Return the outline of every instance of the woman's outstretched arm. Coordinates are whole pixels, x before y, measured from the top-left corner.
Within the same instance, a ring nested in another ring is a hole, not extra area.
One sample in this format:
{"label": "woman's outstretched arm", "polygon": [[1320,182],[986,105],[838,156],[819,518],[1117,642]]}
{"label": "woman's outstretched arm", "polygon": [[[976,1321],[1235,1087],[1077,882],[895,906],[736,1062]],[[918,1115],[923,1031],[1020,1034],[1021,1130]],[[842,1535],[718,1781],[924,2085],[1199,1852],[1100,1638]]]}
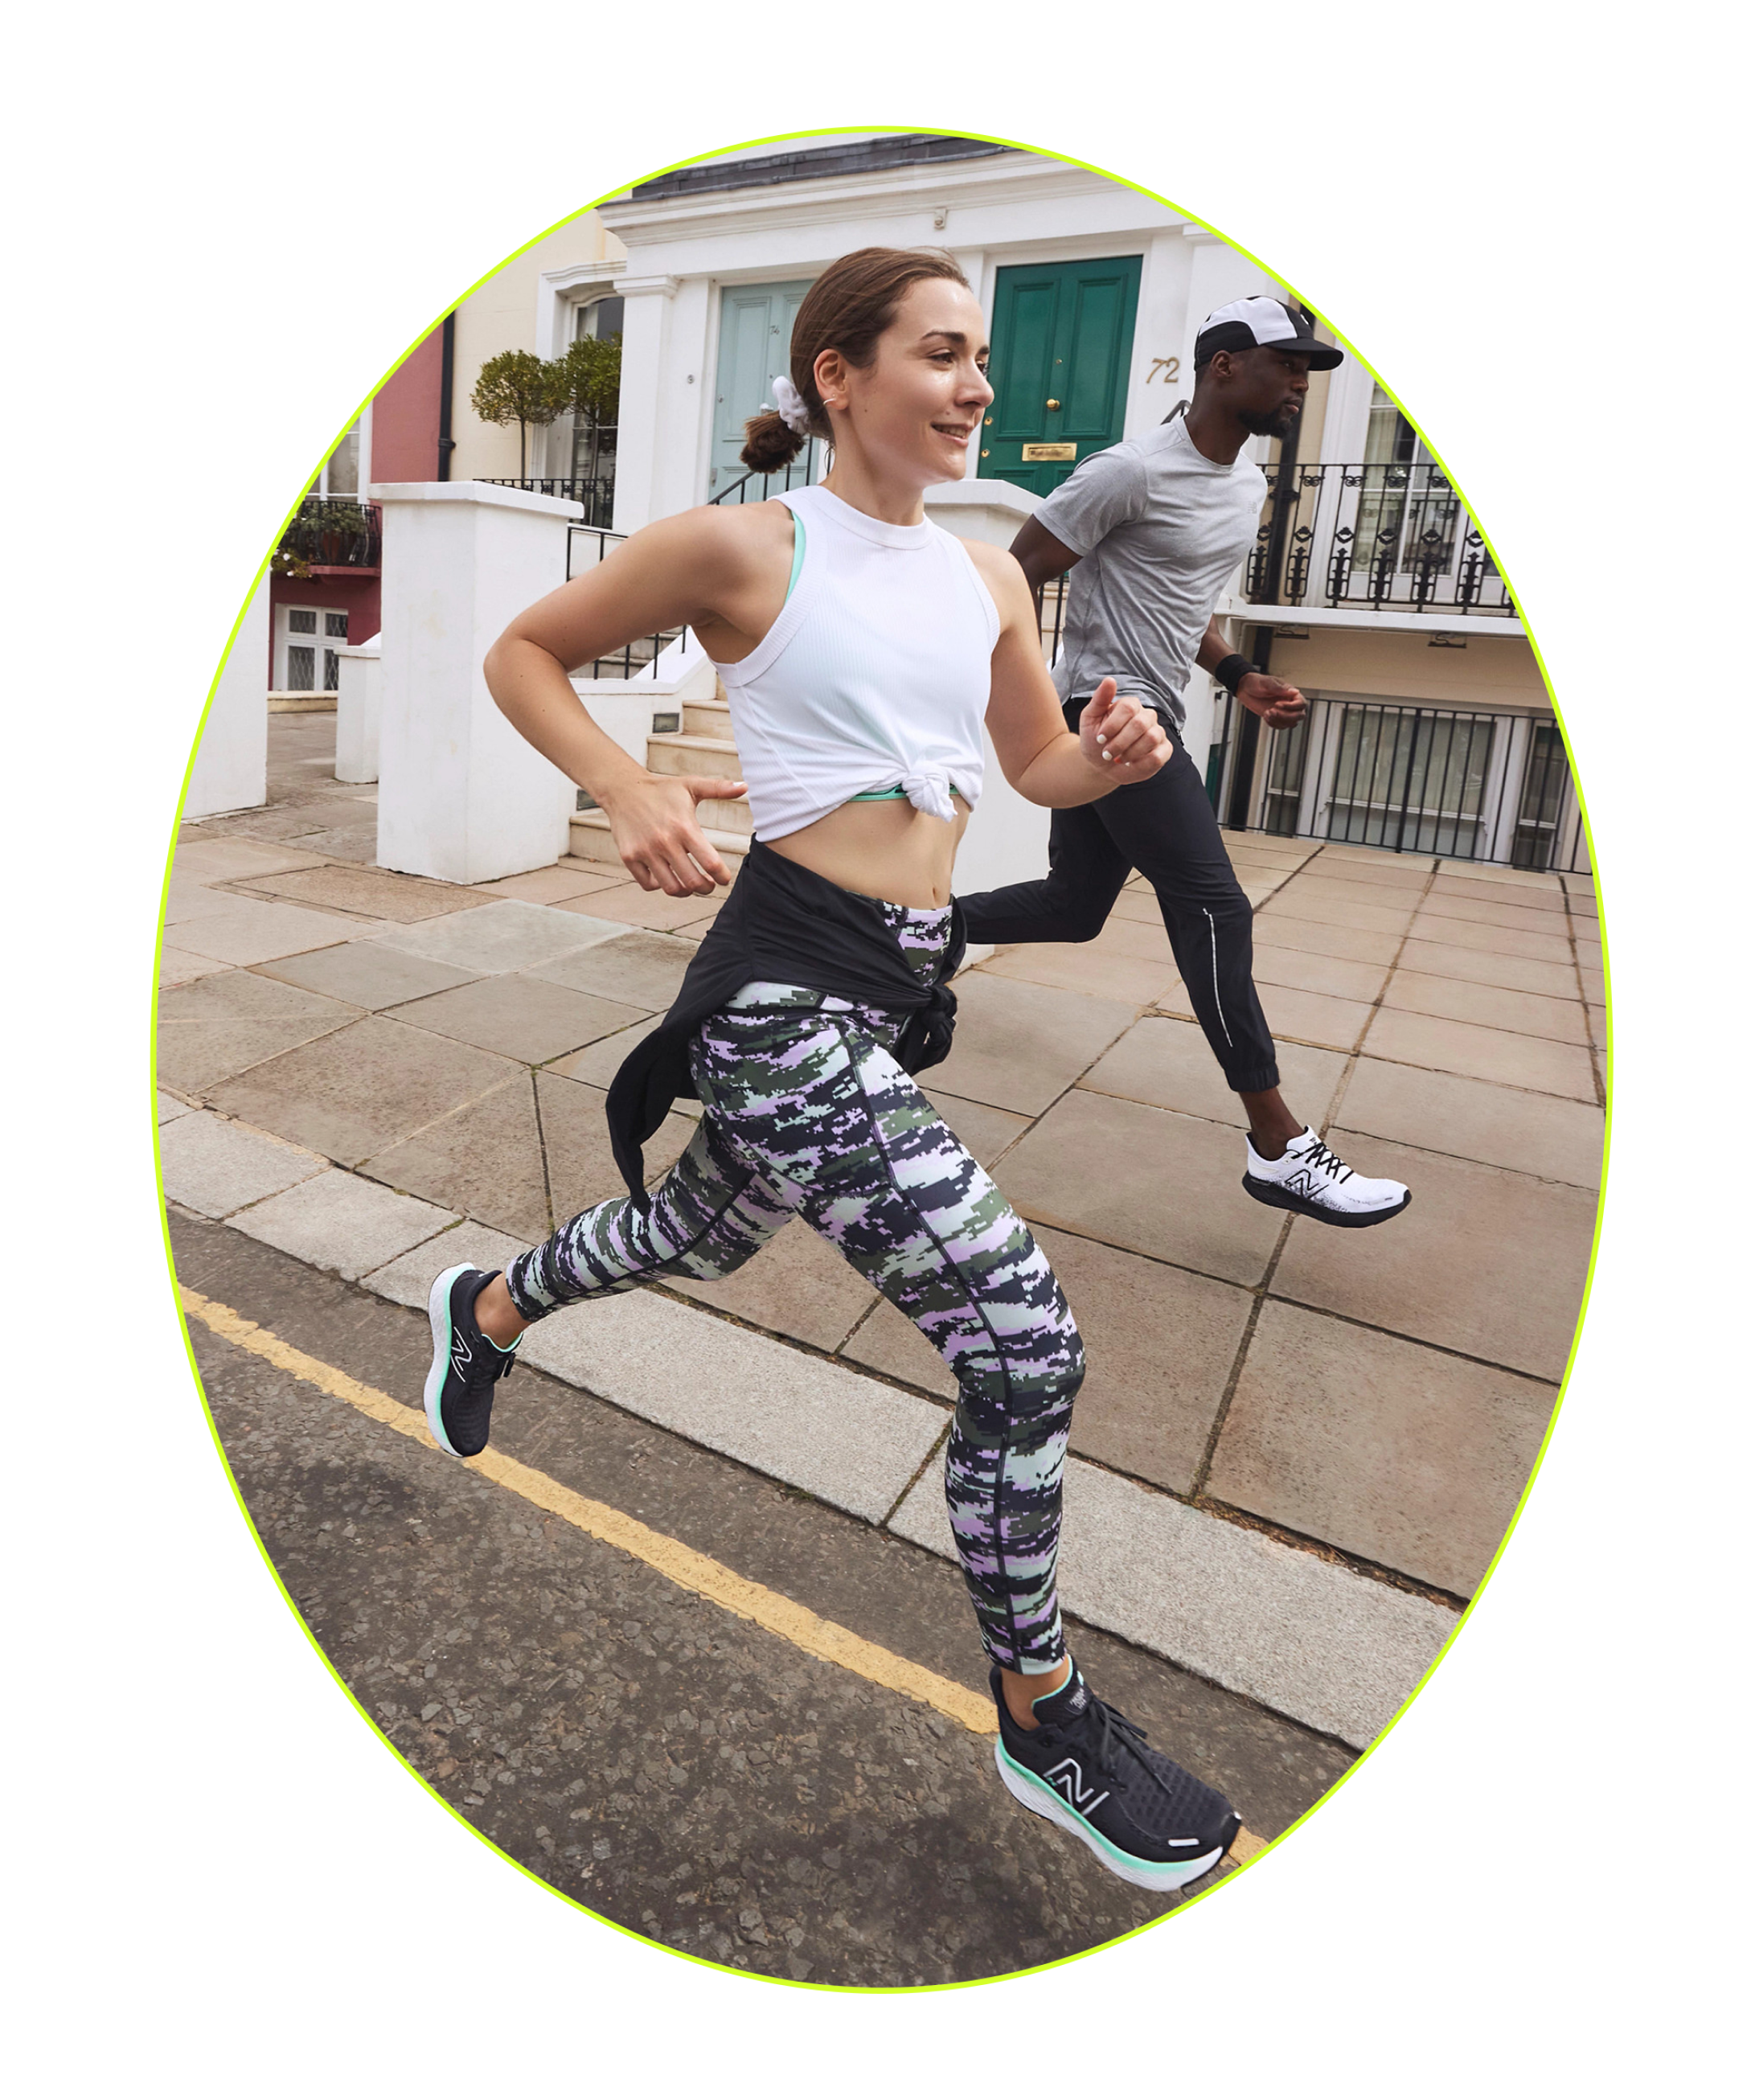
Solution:
{"label": "woman's outstretched arm", "polygon": [[699,825],[696,805],[700,800],[734,799],[744,792],[742,782],[654,774],[631,757],[593,721],[569,681],[568,671],[623,648],[633,639],[685,625],[734,632],[724,613],[748,615],[764,573],[779,558],[765,548],[762,526],[708,510],[686,513],[636,533],[601,563],[519,615],[489,651],[483,666],[487,686],[501,712],[526,739],[593,798],[608,818],[617,852],[640,886],[673,895],[705,894],[732,878]]}
{"label": "woman's outstretched arm", "polygon": [[1173,749],[1154,712],[1134,698],[1120,697],[1112,679],[1101,681],[1083,716],[1078,734],[1069,731],[1041,652],[1037,614],[1024,572],[1012,555],[996,548],[968,544],[997,607],[1002,627],[992,660],[992,688],[986,720],[1005,778],[1027,800],[1047,807],[1068,808],[1096,801],[1117,787],[1147,779],[1167,762]]}

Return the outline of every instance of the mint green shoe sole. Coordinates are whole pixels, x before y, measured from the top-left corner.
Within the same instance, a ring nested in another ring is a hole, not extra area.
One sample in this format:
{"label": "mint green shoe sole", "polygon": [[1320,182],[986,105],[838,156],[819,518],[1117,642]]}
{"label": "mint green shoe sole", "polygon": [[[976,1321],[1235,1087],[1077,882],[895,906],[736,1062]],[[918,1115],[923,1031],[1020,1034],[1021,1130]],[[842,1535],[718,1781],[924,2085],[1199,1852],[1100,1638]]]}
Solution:
{"label": "mint green shoe sole", "polygon": [[998,1772],[1006,1787],[1021,1805],[1082,1841],[1109,1871],[1132,1886],[1162,1893],[1183,1888],[1211,1872],[1226,1855],[1223,1846],[1180,1860],[1163,1862],[1147,1860],[1126,1853],[1098,1833],[1050,1786],[1007,1756],[1000,1740],[993,1746]]}
{"label": "mint green shoe sole", "polygon": [[457,1455],[446,1436],[442,1422],[440,1402],[450,1361],[452,1333],[450,1310],[450,1295],[454,1282],[470,1264],[458,1264],[443,1273],[433,1284],[427,1303],[434,1347],[433,1361],[424,1385],[424,1410],[437,1447],[451,1455]]}

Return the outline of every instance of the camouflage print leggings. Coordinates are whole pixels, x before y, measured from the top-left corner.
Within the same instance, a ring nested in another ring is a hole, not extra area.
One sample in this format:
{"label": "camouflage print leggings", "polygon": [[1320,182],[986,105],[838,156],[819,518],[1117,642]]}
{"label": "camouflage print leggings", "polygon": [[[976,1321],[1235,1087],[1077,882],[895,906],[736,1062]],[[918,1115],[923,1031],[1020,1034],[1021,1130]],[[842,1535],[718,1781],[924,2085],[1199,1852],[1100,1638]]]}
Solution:
{"label": "camouflage print leggings", "polygon": [[[961,1392],[946,1454],[950,1519],[987,1652],[1005,1668],[1045,1674],[1065,1653],[1054,1583],[1063,1471],[1071,1408],[1084,1370],[1080,1338],[1053,1273],[1023,1224],[891,1054],[900,1024],[882,1012],[792,986],[751,984],[699,1029],[691,1064],[705,1114],[690,1144],[642,1210],[624,1197],[584,1211],[510,1266],[507,1287],[526,1319],[667,1274],[716,1280],[743,1265],[793,1215],[801,1215],[920,1328],[954,1374]],[[948,913],[884,907],[920,975],[932,975],[946,940]]]}

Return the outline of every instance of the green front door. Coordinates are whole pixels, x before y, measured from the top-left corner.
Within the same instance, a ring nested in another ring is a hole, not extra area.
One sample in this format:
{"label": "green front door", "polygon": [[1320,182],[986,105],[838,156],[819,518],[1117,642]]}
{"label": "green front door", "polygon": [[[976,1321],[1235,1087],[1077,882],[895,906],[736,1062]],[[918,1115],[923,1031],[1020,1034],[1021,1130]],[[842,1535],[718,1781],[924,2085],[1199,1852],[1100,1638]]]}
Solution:
{"label": "green front door", "polygon": [[996,393],[981,431],[978,474],[984,479],[1002,479],[1044,496],[1065,479],[1079,461],[1121,439],[1142,258],[1130,256],[1095,261],[1011,267],[999,270],[992,328],[991,371]]}
{"label": "green front door", "polygon": [[790,372],[790,339],[795,318],[811,280],[726,287],[721,293],[721,326],[708,500],[714,499],[749,472],[739,457],[745,439],[744,423],[772,399],[771,379]]}

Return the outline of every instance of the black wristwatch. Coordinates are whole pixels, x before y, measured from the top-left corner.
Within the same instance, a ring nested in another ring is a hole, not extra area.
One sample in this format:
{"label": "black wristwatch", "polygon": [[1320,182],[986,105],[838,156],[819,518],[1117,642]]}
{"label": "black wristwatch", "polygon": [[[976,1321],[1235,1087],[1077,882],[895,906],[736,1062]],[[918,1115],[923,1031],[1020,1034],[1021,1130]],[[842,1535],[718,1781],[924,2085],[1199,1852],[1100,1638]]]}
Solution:
{"label": "black wristwatch", "polygon": [[1255,672],[1258,668],[1242,655],[1237,652],[1229,655],[1220,661],[1211,674],[1215,680],[1232,695],[1237,695],[1238,685],[1245,677]]}

